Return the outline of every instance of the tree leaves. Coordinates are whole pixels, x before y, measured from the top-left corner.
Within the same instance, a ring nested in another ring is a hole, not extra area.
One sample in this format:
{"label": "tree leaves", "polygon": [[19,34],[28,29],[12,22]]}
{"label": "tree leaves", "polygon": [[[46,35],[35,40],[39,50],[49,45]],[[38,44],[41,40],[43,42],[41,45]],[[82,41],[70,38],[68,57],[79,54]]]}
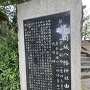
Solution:
{"label": "tree leaves", "polygon": [[90,15],[84,15],[87,13],[84,13],[83,18],[83,23],[82,36],[82,40],[85,40],[89,39],[90,41]]}
{"label": "tree leaves", "polygon": [[13,30],[14,31],[8,29],[12,29],[12,28],[8,28],[8,25],[7,27],[7,32],[5,36],[4,35],[0,35],[0,90],[20,90],[20,84],[19,69],[19,63],[18,48],[18,40],[17,33],[14,28],[13,26]]}
{"label": "tree leaves", "polygon": [[[0,87],[1,89],[0,90],[16,90],[20,88],[19,85],[20,85],[19,80],[20,82],[19,77],[19,73],[18,69],[19,71],[18,64],[18,56],[16,55],[18,55],[14,50],[12,54],[12,52],[9,47],[6,51],[6,48],[4,52],[4,49],[0,55],[1,56],[0,61],[0,67],[1,69],[0,80],[1,78],[0,82],[1,80]],[[16,84],[18,84],[18,88],[17,85]]]}
{"label": "tree leaves", "polygon": [[0,0],[0,4],[3,6],[11,5],[15,4],[19,4],[24,2],[24,0]]}
{"label": "tree leaves", "polygon": [[17,16],[15,15],[16,13],[14,12],[14,16],[12,20],[12,22],[10,22],[11,27],[7,24],[4,23],[6,22],[2,23],[4,22],[2,21],[9,21],[7,14],[6,16],[7,12],[7,6],[10,5],[14,5],[12,6],[19,4],[19,3],[23,3],[24,1],[28,1],[26,0],[0,0],[0,19],[2,22],[0,22],[0,27],[1,25],[0,30],[0,90],[20,90],[20,84],[19,69],[19,62],[18,47],[18,41],[17,30],[18,32],[17,23]]}
{"label": "tree leaves", "polygon": [[0,12],[0,21],[5,20],[3,21],[8,21],[9,23],[9,19],[7,15],[2,12]]}

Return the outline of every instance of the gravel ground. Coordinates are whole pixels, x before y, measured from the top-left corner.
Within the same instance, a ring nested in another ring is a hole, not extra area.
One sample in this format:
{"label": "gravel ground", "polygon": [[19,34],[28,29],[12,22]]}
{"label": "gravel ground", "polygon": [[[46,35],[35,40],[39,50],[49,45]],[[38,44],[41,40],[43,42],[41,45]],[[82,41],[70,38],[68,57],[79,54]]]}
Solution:
{"label": "gravel ground", "polygon": [[85,87],[89,90],[90,90],[90,79],[82,79],[81,81],[81,85]]}

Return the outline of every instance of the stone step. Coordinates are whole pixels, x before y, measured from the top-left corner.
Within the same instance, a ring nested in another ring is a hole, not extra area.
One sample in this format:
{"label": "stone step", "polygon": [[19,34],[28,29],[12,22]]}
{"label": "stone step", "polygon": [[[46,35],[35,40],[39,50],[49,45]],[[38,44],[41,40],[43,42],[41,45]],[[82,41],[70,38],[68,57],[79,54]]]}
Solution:
{"label": "stone step", "polygon": [[81,73],[81,79],[90,78],[90,72],[86,72],[88,73]]}
{"label": "stone step", "polygon": [[90,66],[90,62],[81,62],[81,66]]}
{"label": "stone step", "polygon": [[84,78],[90,78],[90,72],[85,73],[87,72],[82,72],[81,75],[82,80]]}
{"label": "stone step", "polygon": [[90,57],[81,57],[81,61],[90,61]]}
{"label": "stone step", "polygon": [[82,76],[85,75],[89,75],[90,77],[90,72],[87,71],[87,74],[86,72],[82,72],[81,74]]}
{"label": "stone step", "polygon": [[85,73],[90,72],[90,68],[83,68],[82,67],[81,72],[87,72]]}
{"label": "stone step", "polygon": [[87,66],[87,64],[83,64],[82,66],[81,64],[81,69],[89,69],[90,67],[89,63]]}
{"label": "stone step", "polygon": [[86,54],[81,54],[81,57],[86,57],[88,55]]}
{"label": "stone step", "polygon": [[84,54],[82,55],[80,56],[82,56],[81,59],[81,79],[90,78],[90,57],[86,57],[86,55]]}

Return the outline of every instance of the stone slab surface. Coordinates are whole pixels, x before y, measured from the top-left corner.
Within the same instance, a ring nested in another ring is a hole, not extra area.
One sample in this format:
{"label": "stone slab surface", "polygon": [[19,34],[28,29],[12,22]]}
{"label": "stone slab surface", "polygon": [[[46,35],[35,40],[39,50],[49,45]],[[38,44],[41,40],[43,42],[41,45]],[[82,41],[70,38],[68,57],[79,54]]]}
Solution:
{"label": "stone slab surface", "polygon": [[19,60],[20,72],[21,86],[21,90],[27,90],[26,75],[26,66],[25,59],[24,38],[24,37],[23,20],[33,18],[49,15],[62,12],[69,11],[70,11],[71,15],[71,44],[71,73],[72,77],[71,81],[72,79],[71,83],[72,81],[71,87],[72,85],[71,89],[72,88],[71,90],[80,90],[80,85],[81,87],[80,80],[81,76],[80,69],[81,68],[80,65],[80,52],[81,46],[80,48],[81,43],[81,39],[80,41],[81,35],[80,31],[81,27],[81,19],[82,5],[81,0],[31,0],[30,2],[18,5],[17,10],[18,8],[18,14],[17,12],[18,18],[18,22],[19,30],[18,34],[19,40],[18,44],[19,46]]}

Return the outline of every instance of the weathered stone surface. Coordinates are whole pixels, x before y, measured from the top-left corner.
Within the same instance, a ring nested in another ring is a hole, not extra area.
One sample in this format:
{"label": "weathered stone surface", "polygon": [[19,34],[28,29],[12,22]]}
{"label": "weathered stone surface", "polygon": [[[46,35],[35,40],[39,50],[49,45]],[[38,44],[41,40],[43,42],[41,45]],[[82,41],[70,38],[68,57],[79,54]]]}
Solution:
{"label": "weathered stone surface", "polygon": [[58,13],[68,11],[70,11],[71,30],[71,90],[81,90],[81,86],[80,81],[81,77],[80,68],[81,70],[80,63],[80,50],[81,52],[80,48],[81,42],[80,38],[81,40],[81,35],[80,31],[81,27],[81,20],[82,5],[81,0],[32,0],[32,1],[22,4],[18,5],[18,20],[19,30],[18,34],[19,40],[18,45],[19,43],[19,55],[20,69],[21,85],[21,90],[27,90],[26,75],[26,66],[25,57],[24,40],[24,35],[23,20],[28,19],[44,16]]}

